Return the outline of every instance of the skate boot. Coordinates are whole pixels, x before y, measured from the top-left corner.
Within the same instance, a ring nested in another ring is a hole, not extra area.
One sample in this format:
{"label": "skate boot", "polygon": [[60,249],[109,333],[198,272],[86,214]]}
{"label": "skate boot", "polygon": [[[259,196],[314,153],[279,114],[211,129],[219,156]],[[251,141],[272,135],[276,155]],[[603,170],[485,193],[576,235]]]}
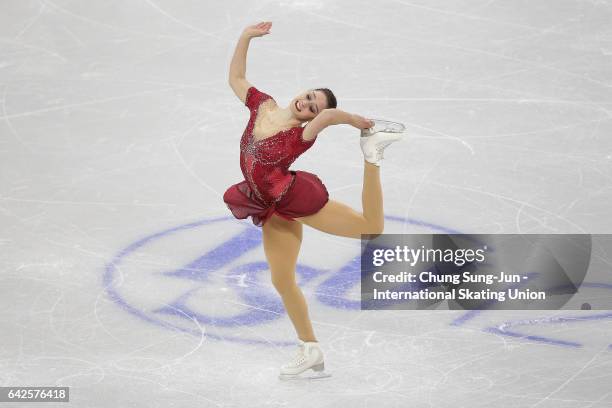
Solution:
{"label": "skate boot", "polygon": [[375,124],[372,128],[364,129],[361,132],[360,143],[365,160],[377,166],[380,166],[380,162],[384,159],[383,154],[385,148],[392,143],[402,138],[405,127],[399,123],[375,119],[372,119]]}
{"label": "skate boot", "polygon": [[[281,367],[279,378],[282,380],[299,379],[312,379],[329,377],[331,374],[324,372],[324,363],[323,354],[317,342],[304,342],[300,341],[298,347],[297,353],[293,361]],[[307,370],[312,370],[312,372],[307,372]]]}

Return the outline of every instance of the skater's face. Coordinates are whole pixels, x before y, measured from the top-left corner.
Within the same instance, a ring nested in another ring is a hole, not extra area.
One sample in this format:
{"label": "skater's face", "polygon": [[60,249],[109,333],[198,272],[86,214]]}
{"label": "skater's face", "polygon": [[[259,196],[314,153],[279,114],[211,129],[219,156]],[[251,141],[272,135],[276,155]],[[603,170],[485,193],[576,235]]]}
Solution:
{"label": "skater's face", "polygon": [[315,90],[307,90],[295,98],[291,101],[290,108],[295,117],[303,121],[308,121],[312,119],[325,109],[327,108],[327,102],[325,94],[323,92]]}

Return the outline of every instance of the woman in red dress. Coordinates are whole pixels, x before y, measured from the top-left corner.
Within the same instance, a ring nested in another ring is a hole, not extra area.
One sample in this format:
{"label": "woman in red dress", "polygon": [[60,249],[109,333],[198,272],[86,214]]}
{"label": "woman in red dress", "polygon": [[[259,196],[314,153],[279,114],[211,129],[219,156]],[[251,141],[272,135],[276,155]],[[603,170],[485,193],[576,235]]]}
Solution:
{"label": "woman in red dress", "polygon": [[314,334],[305,299],[296,282],[295,269],[301,242],[303,224],[328,233],[345,237],[360,238],[362,234],[382,234],[384,221],[382,192],[379,174],[379,167],[384,147],[399,138],[398,134],[378,133],[360,139],[365,158],[362,200],[363,211],[359,212],[337,201],[329,199],[327,189],[317,176],[309,172],[288,170],[296,158],[311,147],[322,130],[331,125],[348,124],[360,129],[370,129],[374,124],[371,120],[336,109],[337,103],[334,94],[327,88],[310,89],[300,94],[285,108],[280,108],[272,97],[251,85],[246,79],[246,57],[250,39],[270,34],[271,22],[263,22],[246,28],[240,37],[230,66],[229,83],[235,94],[250,109],[250,119],[240,141],[240,166],[245,179],[229,188],[224,195],[224,201],[235,217],[241,219],[250,217],[255,225],[262,227],[264,251],[269,265],[273,284],[280,295],[300,341],[297,356],[294,361],[281,367],[281,377],[295,376],[310,368],[319,373],[323,372],[323,355]]}

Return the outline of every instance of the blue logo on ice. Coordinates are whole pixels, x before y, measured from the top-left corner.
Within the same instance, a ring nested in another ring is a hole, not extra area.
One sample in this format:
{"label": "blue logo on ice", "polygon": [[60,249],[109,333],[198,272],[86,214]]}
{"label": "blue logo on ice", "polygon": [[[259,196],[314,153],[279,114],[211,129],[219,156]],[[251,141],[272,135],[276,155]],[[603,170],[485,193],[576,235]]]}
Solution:
{"label": "blue logo on ice", "polygon": [[[110,298],[124,310],[145,321],[162,327],[212,339],[249,343],[288,345],[295,343],[286,341],[288,326],[282,330],[267,330],[265,338],[262,330],[254,330],[252,326],[270,324],[286,314],[281,301],[269,282],[268,267],[261,250],[261,229],[244,223],[239,223],[231,216],[199,221],[171,228],[143,238],[121,250],[106,267],[103,279],[103,284]],[[350,297],[351,290],[359,287],[360,271],[360,255],[357,249],[341,267],[334,271],[317,268],[298,263],[296,269],[300,285],[316,284],[316,299],[324,305],[343,310],[360,310],[360,301]],[[409,224],[427,231],[457,233],[446,228],[420,221],[388,216],[387,221]],[[202,242],[210,248],[194,259],[192,248]],[[165,266],[182,257],[192,259],[179,268]],[[256,258],[256,261],[244,262],[244,258]],[[234,229],[239,232],[232,236],[227,233]],[[159,256],[166,258],[166,262],[159,262]],[[156,256],[153,260],[146,258]]]}
{"label": "blue logo on ice", "polygon": [[[272,325],[285,314],[281,301],[269,282],[268,266],[261,250],[261,230],[246,223],[240,223],[231,217],[220,217],[181,225],[144,237],[121,250],[106,266],[103,277],[104,287],[109,297],[124,310],[144,321],[165,328],[193,334],[198,337],[244,343],[256,343],[279,346],[295,344],[286,340],[292,337],[292,329],[289,325],[267,328],[253,326]],[[299,263],[296,268],[301,287],[314,285],[316,299],[323,305],[346,312],[360,309],[360,302],[349,295],[360,284],[360,258],[358,249],[347,257],[346,262],[335,270],[321,269]],[[514,331],[513,327],[607,320],[612,318],[611,312],[585,316],[559,316],[548,318],[504,322],[503,324],[483,328],[482,332],[564,347],[582,347],[581,343],[550,337],[525,334]],[[454,234],[460,233],[434,224],[400,217],[386,216],[388,222],[411,226],[423,231]],[[480,316],[484,311],[472,310],[453,320],[451,326],[462,326]],[[592,287],[612,289],[612,285],[600,283],[584,283],[583,287]],[[181,258],[192,259],[179,268],[168,266]],[[193,252],[202,253],[198,245],[203,242],[208,249],[194,259]],[[233,230],[238,231],[233,235],[228,234]],[[257,260],[246,261],[249,257]]]}

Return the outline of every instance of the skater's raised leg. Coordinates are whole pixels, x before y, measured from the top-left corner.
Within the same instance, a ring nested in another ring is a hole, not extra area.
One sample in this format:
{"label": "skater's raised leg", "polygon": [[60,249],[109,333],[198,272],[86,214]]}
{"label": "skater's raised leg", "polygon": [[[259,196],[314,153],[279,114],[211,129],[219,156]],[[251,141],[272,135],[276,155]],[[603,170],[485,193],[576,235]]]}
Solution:
{"label": "skater's raised leg", "polygon": [[301,217],[296,220],[321,231],[340,236],[360,239],[361,234],[378,234],[382,233],[384,226],[383,201],[379,167],[366,161],[364,165],[362,196],[362,204],[363,212],[358,212],[346,204],[330,199],[323,208],[311,216]]}
{"label": "skater's raised leg", "polygon": [[402,138],[402,133],[377,133],[370,136],[360,138],[361,146],[365,158],[362,194],[362,214],[342,203],[330,199],[323,208],[313,215],[297,218],[296,220],[324,232],[340,236],[360,239],[362,234],[377,235],[383,233],[384,225],[383,198],[380,177],[380,163],[383,158],[383,151],[390,144]]}

